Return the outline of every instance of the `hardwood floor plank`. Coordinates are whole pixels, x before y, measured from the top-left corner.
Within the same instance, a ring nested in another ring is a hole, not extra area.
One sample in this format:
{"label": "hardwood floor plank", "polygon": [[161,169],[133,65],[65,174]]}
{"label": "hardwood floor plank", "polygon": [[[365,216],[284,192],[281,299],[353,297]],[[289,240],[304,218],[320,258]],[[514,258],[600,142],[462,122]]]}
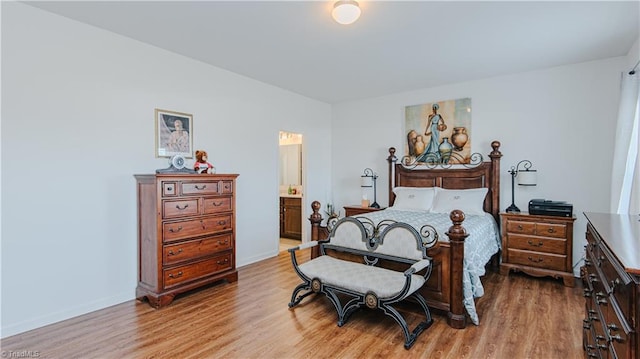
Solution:
{"label": "hardwood floor plank", "polygon": [[[283,252],[276,257],[240,268],[238,281],[233,283],[224,282],[177,296],[172,304],[162,309],[153,309],[145,302],[131,301],[4,339],[1,343],[3,351],[38,351],[41,358],[312,358],[549,358],[567,359],[582,358],[582,321],[584,301],[580,285],[573,288],[564,287],[561,281],[548,278],[535,278],[515,273],[507,277],[491,271],[484,277],[485,295],[476,302],[481,324],[458,331],[447,326],[445,317],[433,312],[434,324],[423,332],[410,350],[403,349],[404,337],[398,324],[380,311],[365,309],[355,312],[343,327],[338,327],[335,309],[324,295],[312,295],[292,310],[288,308],[292,289],[301,282],[293,271],[288,252]],[[398,307],[412,329],[421,319],[413,302]],[[298,257],[300,264],[308,259],[309,251],[305,250]]]}

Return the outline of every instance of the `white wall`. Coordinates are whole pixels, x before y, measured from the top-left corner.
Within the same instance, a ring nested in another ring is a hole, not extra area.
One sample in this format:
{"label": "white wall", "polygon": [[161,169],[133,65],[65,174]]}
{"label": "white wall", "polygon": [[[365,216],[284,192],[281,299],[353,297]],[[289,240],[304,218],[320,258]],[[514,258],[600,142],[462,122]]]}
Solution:
{"label": "white wall", "polygon": [[7,336],[135,298],[136,280],[136,194],[133,174],[148,173],[168,166],[167,160],[154,158],[154,108],[193,113],[194,144],[196,149],[205,149],[219,173],[240,173],[237,184],[237,265],[241,266],[277,254],[279,233],[278,184],[278,130],[284,130],[304,134],[306,193],[304,208],[307,218],[311,199],[325,198],[330,179],[328,146],[330,142],[330,106],[184,57],[19,3],[2,2],[2,338]]}
{"label": "white wall", "polygon": [[505,209],[511,202],[511,178],[507,171],[521,159],[530,159],[538,173],[538,186],[528,188],[516,188],[516,204],[522,211],[527,211],[529,199],[542,198],[568,201],[574,205],[574,214],[577,218],[574,228],[574,264],[582,258],[586,223],[582,211],[608,212],[609,206],[609,193],[616,115],[619,97],[620,72],[624,70],[625,58],[610,59],[433,88],[335,105],[333,109],[333,126],[332,130],[333,150],[332,156],[334,199],[335,206],[360,203],[359,177],[365,167],[370,167],[380,174],[378,182],[378,203],[385,207],[388,203],[387,149],[392,146],[398,149],[399,158],[403,155],[406,136],[403,132],[404,106],[468,97],[472,98],[472,122],[471,131],[472,151],[482,153],[488,161],[491,140],[498,140],[502,143],[501,180],[501,208]]}

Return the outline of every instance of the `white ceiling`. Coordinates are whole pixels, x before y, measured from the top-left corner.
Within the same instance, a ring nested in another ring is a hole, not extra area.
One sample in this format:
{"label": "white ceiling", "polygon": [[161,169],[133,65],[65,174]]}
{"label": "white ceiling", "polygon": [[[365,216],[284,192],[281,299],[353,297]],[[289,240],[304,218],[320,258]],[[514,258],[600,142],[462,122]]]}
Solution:
{"label": "white ceiling", "polygon": [[626,55],[640,34],[640,1],[501,2],[371,1],[361,0],[362,15],[354,25],[339,25],[330,18],[333,1],[168,1],[115,2],[109,1],[27,2],[34,6],[144,42],[312,98],[329,103],[380,96],[405,91],[513,73]]}

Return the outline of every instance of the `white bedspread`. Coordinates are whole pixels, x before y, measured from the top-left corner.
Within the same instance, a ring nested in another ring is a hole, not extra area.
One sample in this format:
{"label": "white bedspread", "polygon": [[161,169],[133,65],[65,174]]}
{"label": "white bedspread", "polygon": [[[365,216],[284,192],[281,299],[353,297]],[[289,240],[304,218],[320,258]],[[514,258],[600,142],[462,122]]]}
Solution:
{"label": "white bedspread", "polygon": [[[465,219],[462,224],[470,235],[465,239],[464,250],[465,248],[463,279],[463,303],[470,318],[474,324],[479,325],[479,319],[476,311],[474,298],[484,296],[484,289],[481,282],[480,277],[485,274],[485,266],[492,256],[500,250],[501,244],[497,223],[488,212],[483,215],[465,215]],[[387,209],[355,216],[356,217],[367,217],[375,223],[385,219],[408,223],[417,229],[428,223],[437,230],[440,241],[448,241],[447,231],[452,224],[448,214],[436,213],[430,213],[423,211],[413,211]]]}

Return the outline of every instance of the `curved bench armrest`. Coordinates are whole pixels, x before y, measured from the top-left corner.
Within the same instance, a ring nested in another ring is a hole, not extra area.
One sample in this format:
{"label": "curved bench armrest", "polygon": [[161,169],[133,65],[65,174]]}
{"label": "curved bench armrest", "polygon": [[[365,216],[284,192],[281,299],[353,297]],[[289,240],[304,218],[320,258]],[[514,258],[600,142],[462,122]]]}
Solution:
{"label": "curved bench armrest", "polygon": [[431,260],[429,259],[424,259],[415,263],[408,269],[404,272],[405,275],[409,275],[418,272],[427,267],[431,264]]}
{"label": "curved bench armrest", "polygon": [[288,249],[289,252],[293,252],[295,251],[304,249],[314,247],[318,245],[318,241],[309,241],[311,242],[304,243],[298,246]]}

